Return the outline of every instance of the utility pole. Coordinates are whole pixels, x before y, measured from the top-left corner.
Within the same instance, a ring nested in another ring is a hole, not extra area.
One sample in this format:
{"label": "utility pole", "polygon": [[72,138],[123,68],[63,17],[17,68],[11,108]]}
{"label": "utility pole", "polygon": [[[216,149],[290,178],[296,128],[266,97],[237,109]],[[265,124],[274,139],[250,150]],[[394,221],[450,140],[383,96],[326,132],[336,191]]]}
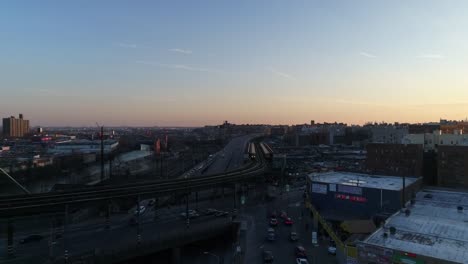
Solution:
{"label": "utility pole", "polygon": [[100,155],[101,157],[101,182],[104,181],[104,134],[103,136],[104,131],[104,127],[102,125],[101,127],[100,135],[101,151]]}

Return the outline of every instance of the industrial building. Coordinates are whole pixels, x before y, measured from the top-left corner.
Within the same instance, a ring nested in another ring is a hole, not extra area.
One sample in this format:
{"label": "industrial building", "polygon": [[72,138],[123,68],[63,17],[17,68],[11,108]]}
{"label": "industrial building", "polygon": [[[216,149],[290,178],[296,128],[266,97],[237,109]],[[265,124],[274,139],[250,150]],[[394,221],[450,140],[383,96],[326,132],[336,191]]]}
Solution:
{"label": "industrial building", "polygon": [[468,228],[467,224],[468,216],[468,193],[442,190],[426,189],[417,193],[413,201],[407,204],[407,209],[398,212],[386,220],[384,225],[361,242],[357,242],[358,254],[358,263],[367,264],[380,264],[408,263],[423,264],[468,263]]}
{"label": "industrial building", "polygon": [[19,114],[19,118],[16,118],[13,116],[7,118],[3,118],[3,136],[8,137],[24,137],[29,131],[29,120],[24,120],[22,114]]}
{"label": "industrial building", "polygon": [[313,173],[308,176],[308,183],[311,203],[325,219],[336,221],[363,219],[370,219],[377,215],[391,215],[402,207],[403,192],[403,178],[405,182],[405,195],[404,200],[407,201],[411,199],[419,189],[423,178],[412,177],[378,176],[374,175],[344,172],[329,172],[327,173]]}
{"label": "industrial building", "polygon": [[[72,154],[79,153],[83,154],[88,153],[100,153],[101,149],[101,142],[98,140],[94,141],[90,140],[69,140],[65,141],[59,142],[49,148],[49,152],[55,154]],[[104,150],[104,154],[108,154],[117,148],[119,142],[115,140],[103,140]]]}

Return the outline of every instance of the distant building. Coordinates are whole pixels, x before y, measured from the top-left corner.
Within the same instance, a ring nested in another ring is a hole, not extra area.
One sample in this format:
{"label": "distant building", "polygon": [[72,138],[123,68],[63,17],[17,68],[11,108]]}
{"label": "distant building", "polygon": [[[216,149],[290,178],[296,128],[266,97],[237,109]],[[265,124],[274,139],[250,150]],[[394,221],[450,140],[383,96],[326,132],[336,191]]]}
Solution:
{"label": "distant building", "polygon": [[404,126],[386,125],[379,125],[371,127],[371,136],[372,134],[371,142],[374,143],[401,143],[403,138],[408,134],[408,128]]}
{"label": "distant building", "polygon": [[29,131],[29,120],[24,120],[22,114],[19,114],[19,118],[16,118],[13,116],[7,118],[3,118],[3,135],[6,137],[24,137]]}
{"label": "distant building", "polygon": [[407,209],[399,211],[385,221],[383,226],[361,242],[357,242],[358,263],[367,264],[388,264],[401,263],[430,264],[434,263],[441,264],[467,263],[468,257],[468,228],[466,222],[466,211],[468,207],[468,193],[443,190],[436,190],[426,189],[417,193],[412,203],[408,205]]}
{"label": "distant building", "polygon": [[286,131],[288,130],[288,126],[271,126],[273,127],[269,127],[267,131],[269,135],[274,136],[281,136],[285,135]]}
{"label": "distant building", "polygon": [[411,176],[423,176],[423,146],[419,144],[387,144],[371,143],[366,146],[367,150],[367,168],[370,172],[382,175]]}
{"label": "distant building", "polygon": [[[79,154],[92,153],[100,153],[101,149],[100,141],[98,140],[94,141],[90,140],[68,140],[61,142],[57,142],[53,147],[49,148],[49,152],[55,154],[63,155],[74,154],[81,153]],[[107,154],[111,152],[116,149],[119,143],[115,140],[104,140],[104,154]]]}
{"label": "distant building", "polygon": [[408,134],[403,138],[402,143],[409,144],[419,144],[423,145],[425,150],[433,150],[437,151],[437,147],[446,145],[459,146],[459,145],[464,146],[468,146],[468,134],[464,134],[462,130],[455,130],[450,133],[444,133],[440,130],[436,130],[432,133],[418,134]]}
{"label": "distant building", "polygon": [[437,184],[438,186],[458,188],[468,188],[468,146],[439,146],[437,156]]}
{"label": "distant building", "polygon": [[408,127],[408,133],[411,134],[419,134],[432,133],[437,130],[440,130],[440,124],[437,124],[429,123],[427,124],[410,124]]}

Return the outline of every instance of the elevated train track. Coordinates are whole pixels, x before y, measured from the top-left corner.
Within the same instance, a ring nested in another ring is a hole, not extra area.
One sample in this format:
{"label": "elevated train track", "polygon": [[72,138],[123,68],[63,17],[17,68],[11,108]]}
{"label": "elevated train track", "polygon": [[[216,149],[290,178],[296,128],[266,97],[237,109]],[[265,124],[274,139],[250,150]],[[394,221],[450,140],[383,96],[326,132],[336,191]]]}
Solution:
{"label": "elevated train track", "polygon": [[186,193],[228,184],[251,180],[263,174],[265,167],[265,160],[263,155],[257,155],[261,152],[259,145],[252,143],[253,148],[249,148],[249,156],[251,151],[258,153],[252,158],[254,161],[243,167],[226,173],[211,175],[203,177],[155,181],[121,185],[95,187],[71,191],[25,195],[21,195],[0,197],[0,217],[10,217],[24,215],[40,214],[51,211],[63,210],[66,205],[76,205],[128,197],[135,197],[146,198],[155,197],[178,193]]}

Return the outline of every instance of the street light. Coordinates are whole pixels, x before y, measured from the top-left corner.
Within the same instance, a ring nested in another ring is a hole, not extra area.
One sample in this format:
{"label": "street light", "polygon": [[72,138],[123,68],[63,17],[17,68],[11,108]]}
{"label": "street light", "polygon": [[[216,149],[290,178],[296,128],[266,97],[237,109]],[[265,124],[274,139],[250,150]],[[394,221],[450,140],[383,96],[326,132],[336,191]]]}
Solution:
{"label": "street light", "polygon": [[221,264],[219,263],[221,263],[221,260],[219,256],[214,254],[210,252],[205,251],[204,253],[203,251],[203,254],[212,256],[216,258],[217,259],[217,263]]}

